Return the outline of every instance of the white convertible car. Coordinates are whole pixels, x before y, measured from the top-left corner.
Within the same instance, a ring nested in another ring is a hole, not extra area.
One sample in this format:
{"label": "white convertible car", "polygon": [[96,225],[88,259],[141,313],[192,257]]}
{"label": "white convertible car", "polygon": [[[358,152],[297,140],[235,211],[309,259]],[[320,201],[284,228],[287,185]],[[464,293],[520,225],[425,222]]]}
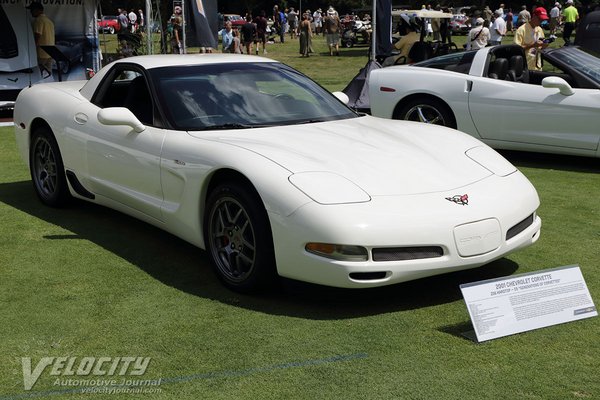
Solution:
{"label": "white convertible car", "polygon": [[598,55],[575,46],[544,50],[542,55],[545,65],[544,71],[527,71],[523,50],[517,45],[501,45],[442,56],[409,66],[397,66],[374,70],[369,77],[369,94],[372,114],[380,117],[418,121],[448,126],[470,134],[495,148],[600,157],[600,59]]}
{"label": "white convertible car", "polygon": [[57,207],[73,197],[113,208],[166,230],[208,251],[222,282],[233,290],[252,291],[274,282],[277,275],[331,286],[359,288],[383,285],[482,265],[533,243],[539,238],[541,222],[536,212],[540,202],[534,187],[517,169],[489,147],[471,136],[442,127],[358,115],[332,94],[292,68],[262,57],[214,54],[210,55],[141,56],[119,60],[105,67],[89,81],[42,84],[23,90],[17,100],[14,114],[17,145],[30,168],[34,189],[43,203]]}

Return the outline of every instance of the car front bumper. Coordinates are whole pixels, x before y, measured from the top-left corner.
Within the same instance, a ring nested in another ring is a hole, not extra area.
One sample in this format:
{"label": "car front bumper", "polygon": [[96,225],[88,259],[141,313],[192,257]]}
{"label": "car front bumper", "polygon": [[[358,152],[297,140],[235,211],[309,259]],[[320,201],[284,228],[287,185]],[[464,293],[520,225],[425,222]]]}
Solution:
{"label": "car front bumper", "polygon": [[[350,288],[363,288],[387,285],[453,271],[478,267],[536,242],[540,237],[541,219],[535,214],[540,202],[535,189],[519,171],[507,177],[491,177],[472,185],[449,192],[406,196],[381,196],[364,203],[327,206],[314,203],[305,205],[289,216],[270,214],[274,240],[278,273],[284,277],[330,286]],[[328,243],[366,247],[369,255],[367,261],[340,261],[312,254],[305,250],[306,243]],[[454,194],[469,194],[469,205],[462,205],[446,200]]]}

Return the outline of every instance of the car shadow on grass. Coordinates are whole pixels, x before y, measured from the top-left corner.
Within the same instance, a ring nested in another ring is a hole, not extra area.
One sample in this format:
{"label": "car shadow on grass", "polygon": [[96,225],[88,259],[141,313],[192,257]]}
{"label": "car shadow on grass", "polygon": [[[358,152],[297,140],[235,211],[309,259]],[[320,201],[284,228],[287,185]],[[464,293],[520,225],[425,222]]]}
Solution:
{"label": "car shadow on grass", "polygon": [[208,253],[162,230],[113,210],[81,201],[75,201],[67,208],[57,209],[44,206],[37,199],[30,181],[0,183],[0,201],[18,210],[64,229],[73,234],[45,235],[46,240],[71,240],[84,239],[109,251],[139,268],[163,284],[193,295],[218,301],[235,306],[275,315],[283,315],[309,319],[334,319],[353,318],[397,311],[416,309],[457,301],[462,298],[459,288],[459,284],[510,275],[518,269],[518,265],[512,261],[504,258],[481,267],[379,288],[354,290],[327,287],[282,279],[280,287],[269,292],[251,295],[234,293],[223,286],[213,273]]}
{"label": "car shadow on grass", "polygon": [[534,168],[541,169],[551,169],[575,172],[583,172],[600,173],[600,159],[598,158],[540,153],[520,151],[498,150],[502,155],[513,164],[518,167]]}

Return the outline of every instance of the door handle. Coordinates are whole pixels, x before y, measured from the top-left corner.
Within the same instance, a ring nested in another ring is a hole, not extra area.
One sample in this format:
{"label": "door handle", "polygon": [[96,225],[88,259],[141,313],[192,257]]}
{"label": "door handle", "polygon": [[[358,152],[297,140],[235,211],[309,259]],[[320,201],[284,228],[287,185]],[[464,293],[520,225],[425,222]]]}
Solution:
{"label": "door handle", "polygon": [[465,91],[467,92],[471,92],[472,90],[473,85],[473,81],[469,80],[466,81]]}
{"label": "door handle", "polygon": [[82,113],[76,113],[74,117],[74,121],[78,124],[82,125],[88,122],[88,117],[86,114]]}

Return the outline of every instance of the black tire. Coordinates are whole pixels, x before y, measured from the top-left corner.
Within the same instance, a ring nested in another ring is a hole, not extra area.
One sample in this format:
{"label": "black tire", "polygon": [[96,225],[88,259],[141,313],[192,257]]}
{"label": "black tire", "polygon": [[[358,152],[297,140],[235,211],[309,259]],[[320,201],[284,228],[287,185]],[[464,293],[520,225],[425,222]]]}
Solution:
{"label": "black tire", "polygon": [[44,204],[54,207],[60,207],[66,205],[71,198],[65,174],[64,166],[59,148],[55,138],[49,128],[43,127],[37,127],[33,133],[31,139],[29,158],[30,170],[35,191],[37,195]]}
{"label": "black tire", "polygon": [[348,40],[344,41],[344,46],[347,48],[351,48],[355,45],[354,44],[353,40]]}
{"label": "black tire", "polygon": [[407,120],[434,124],[448,127],[456,129],[457,126],[455,118],[449,107],[439,100],[427,97],[420,97],[413,99],[400,108],[398,112],[394,114],[394,118],[397,119]]}
{"label": "black tire", "polygon": [[115,32],[115,28],[111,26],[109,28],[109,32],[110,34],[114,34]]}
{"label": "black tire", "polygon": [[269,288],[276,280],[276,270],[272,235],[268,218],[266,211],[260,198],[253,188],[237,182],[230,182],[218,185],[209,196],[206,207],[205,234],[206,246],[219,279],[229,288],[235,291],[247,293]]}

